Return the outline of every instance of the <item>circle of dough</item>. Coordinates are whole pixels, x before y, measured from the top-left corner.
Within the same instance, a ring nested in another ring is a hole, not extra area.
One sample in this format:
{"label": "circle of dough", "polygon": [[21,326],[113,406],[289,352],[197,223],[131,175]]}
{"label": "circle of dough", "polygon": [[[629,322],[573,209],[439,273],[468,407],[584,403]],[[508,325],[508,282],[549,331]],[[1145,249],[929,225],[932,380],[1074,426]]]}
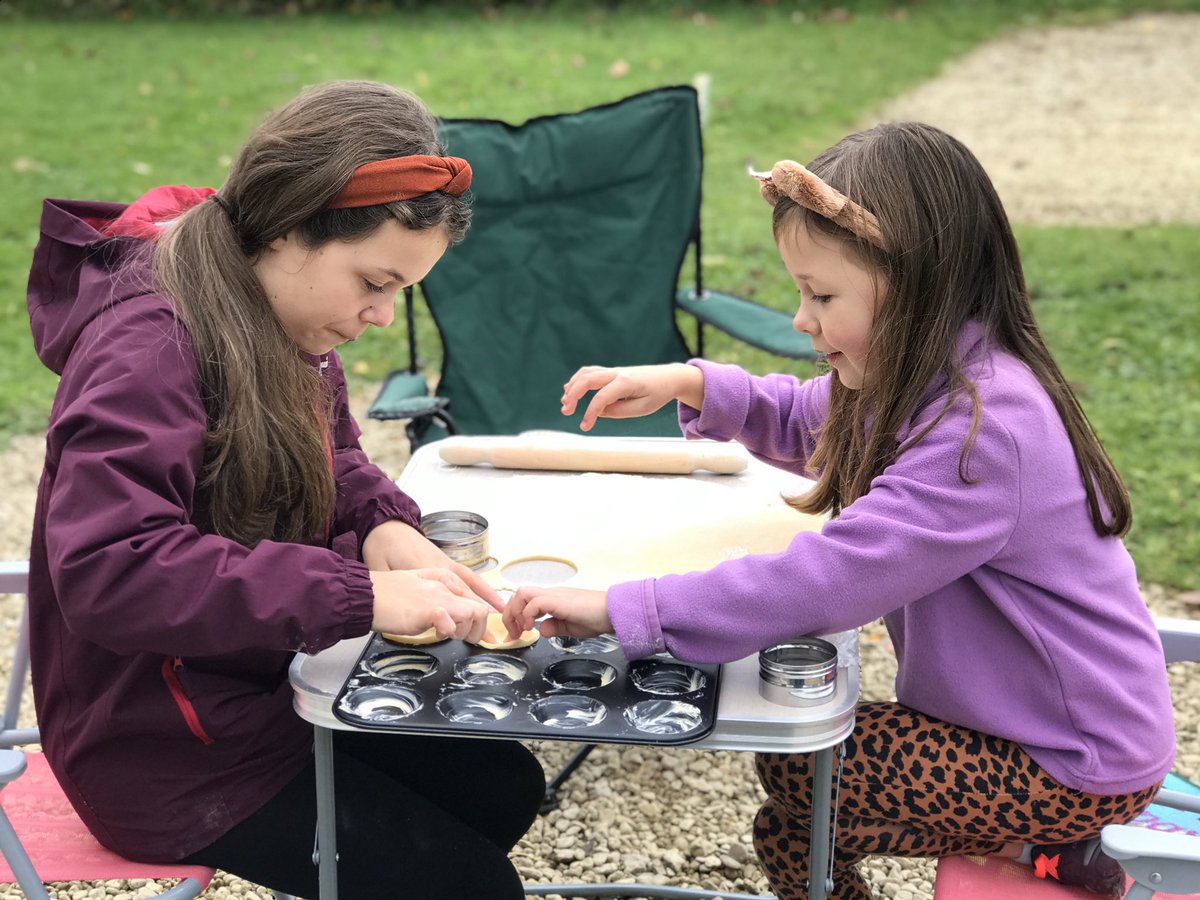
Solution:
{"label": "circle of dough", "polygon": [[437,643],[448,639],[448,637],[439,635],[435,628],[431,627],[426,630],[416,635],[404,635],[388,633],[381,633],[383,637],[389,641],[400,644],[417,646]]}
{"label": "circle of dough", "polygon": [[511,640],[491,641],[487,640],[488,636],[493,634],[506,635],[507,631],[503,623],[501,613],[489,613],[487,628],[483,639],[477,642],[477,646],[492,650],[503,650],[524,648],[530,646],[540,638],[540,632],[535,628],[524,631],[518,638]]}
{"label": "circle of dough", "polygon": [[[555,556],[537,554],[523,557],[503,563],[500,567],[501,574],[507,581],[512,582],[516,581],[544,586],[551,586],[560,584],[573,578],[578,574],[579,566],[571,560]],[[523,567],[527,568],[538,564],[547,565],[555,573],[552,578],[526,576],[522,577],[514,577],[513,572]]]}

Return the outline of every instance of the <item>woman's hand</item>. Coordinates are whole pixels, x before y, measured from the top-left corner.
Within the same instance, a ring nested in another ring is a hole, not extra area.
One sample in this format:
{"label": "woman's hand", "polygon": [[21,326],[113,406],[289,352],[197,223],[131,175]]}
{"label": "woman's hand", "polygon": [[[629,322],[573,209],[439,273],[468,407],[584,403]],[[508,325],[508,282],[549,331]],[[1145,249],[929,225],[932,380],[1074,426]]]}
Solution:
{"label": "woman's hand", "polygon": [[595,392],[585,411],[579,427],[588,432],[599,417],[616,418],[633,418],[651,414],[674,400],[679,400],[696,409],[701,409],[703,401],[703,371],[697,367],[682,363],[616,368],[585,367],[578,370],[564,386],[561,411],[563,415],[573,415],[581,398],[590,391]]}
{"label": "woman's hand", "polygon": [[491,607],[474,594],[462,578],[444,568],[369,572],[375,595],[372,630],[414,636],[433,626],[441,636],[476,642],[483,637]]}
{"label": "woman's hand", "polygon": [[607,611],[606,592],[560,587],[524,586],[517,590],[505,609],[503,618],[510,639],[514,639],[526,630],[534,627],[534,621],[544,615],[550,616],[540,624],[541,634],[548,637],[563,636],[584,638],[612,632],[613,627]]}
{"label": "woman's hand", "polygon": [[503,611],[505,604],[495,590],[476,572],[450,558],[416,529],[400,520],[389,520],[380,524],[369,533],[363,543],[362,558],[370,570],[381,571],[424,569],[444,569],[459,578],[478,597],[498,611]]}

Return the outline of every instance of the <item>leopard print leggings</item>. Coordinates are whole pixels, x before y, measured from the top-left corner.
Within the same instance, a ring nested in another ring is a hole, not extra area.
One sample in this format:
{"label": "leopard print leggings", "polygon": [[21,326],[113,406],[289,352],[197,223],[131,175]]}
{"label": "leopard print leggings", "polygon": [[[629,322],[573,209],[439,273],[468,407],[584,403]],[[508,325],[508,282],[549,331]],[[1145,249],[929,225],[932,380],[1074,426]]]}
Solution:
{"label": "leopard print leggings", "polygon": [[[866,702],[859,705],[855,729],[846,742],[836,825],[832,900],[871,900],[872,894],[854,866],[869,854],[909,857],[997,853],[1008,843],[1044,844],[1073,842],[1095,836],[1105,824],[1131,821],[1149,805],[1159,785],[1125,795],[1093,795],[1065,788],[1049,776],[1016,744],[933,719],[893,702]],[[807,898],[811,804],[809,756],[805,754],[756,754],[757,774],[768,796],[754,823],[755,850],[779,900]]]}

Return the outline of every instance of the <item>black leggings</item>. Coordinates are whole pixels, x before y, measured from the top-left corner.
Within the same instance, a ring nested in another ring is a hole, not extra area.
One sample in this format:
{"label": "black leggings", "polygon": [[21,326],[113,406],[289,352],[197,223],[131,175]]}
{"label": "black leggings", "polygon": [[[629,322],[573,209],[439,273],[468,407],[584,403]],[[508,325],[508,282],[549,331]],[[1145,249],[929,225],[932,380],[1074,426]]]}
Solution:
{"label": "black leggings", "polygon": [[[335,732],[334,738],[339,900],[399,897],[517,900],[523,896],[520,878],[507,856],[535,819],[545,792],[544,774],[538,761],[519,743],[507,741]],[[319,895],[318,871],[313,862],[316,810],[314,766],[312,762],[267,805],[185,862],[215,867],[267,888],[315,900]]]}

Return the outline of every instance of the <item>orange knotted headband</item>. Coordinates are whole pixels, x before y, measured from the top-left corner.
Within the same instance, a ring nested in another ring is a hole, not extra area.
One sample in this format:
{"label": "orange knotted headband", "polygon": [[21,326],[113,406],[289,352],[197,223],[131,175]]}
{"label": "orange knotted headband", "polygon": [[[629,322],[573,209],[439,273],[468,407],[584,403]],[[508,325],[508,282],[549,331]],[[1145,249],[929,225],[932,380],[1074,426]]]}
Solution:
{"label": "orange knotted headband", "polygon": [[471,185],[472,171],[468,162],[462,158],[420,155],[412,155],[367,163],[357,168],[340,192],[330,204],[330,208],[352,208],[379,205],[405,200],[436,191],[460,197]]}

